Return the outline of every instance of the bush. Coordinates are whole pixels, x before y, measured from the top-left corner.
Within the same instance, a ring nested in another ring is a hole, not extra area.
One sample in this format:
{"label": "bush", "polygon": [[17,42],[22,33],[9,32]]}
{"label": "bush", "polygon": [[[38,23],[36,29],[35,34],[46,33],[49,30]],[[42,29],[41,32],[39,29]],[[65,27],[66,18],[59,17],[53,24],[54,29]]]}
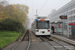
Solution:
{"label": "bush", "polygon": [[15,31],[20,32],[24,32],[25,30],[24,26],[22,25],[23,24],[18,21],[16,21],[12,19],[6,18],[8,19],[5,19],[1,21],[0,22],[0,30],[3,31],[1,30],[10,31]]}

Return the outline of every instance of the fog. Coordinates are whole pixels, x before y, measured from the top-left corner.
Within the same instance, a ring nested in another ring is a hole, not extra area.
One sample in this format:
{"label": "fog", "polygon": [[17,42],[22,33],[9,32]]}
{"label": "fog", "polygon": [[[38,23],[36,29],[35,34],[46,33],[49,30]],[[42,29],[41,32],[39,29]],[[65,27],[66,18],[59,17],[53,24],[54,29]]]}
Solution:
{"label": "fog", "polygon": [[[28,18],[31,20],[29,20],[31,25],[32,21],[33,22],[36,17],[35,14],[36,16],[36,8],[37,10],[37,14],[40,16],[48,16],[52,11],[54,9],[58,10],[60,8],[72,0],[6,0],[11,4],[24,4],[28,6],[29,7],[29,11]],[[30,26],[29,25],[29,27],[30,27]]]}

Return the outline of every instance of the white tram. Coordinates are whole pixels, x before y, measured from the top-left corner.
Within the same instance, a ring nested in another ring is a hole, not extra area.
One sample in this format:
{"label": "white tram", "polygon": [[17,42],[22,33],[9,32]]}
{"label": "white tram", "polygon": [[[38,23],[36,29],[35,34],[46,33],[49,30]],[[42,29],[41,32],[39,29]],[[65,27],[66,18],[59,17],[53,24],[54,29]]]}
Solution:
{"label": "white tram", "polygon": [[46,35],[50,36],[50,20],[48,19],[35,19],[35,20],[32,24],[32,30],[35,35]]}

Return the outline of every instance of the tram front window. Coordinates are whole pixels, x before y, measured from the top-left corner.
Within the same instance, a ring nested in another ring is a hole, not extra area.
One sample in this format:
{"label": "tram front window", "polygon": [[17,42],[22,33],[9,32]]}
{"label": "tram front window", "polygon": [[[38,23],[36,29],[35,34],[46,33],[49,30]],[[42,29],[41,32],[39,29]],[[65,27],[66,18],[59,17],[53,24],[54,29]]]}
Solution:
{"label": "tram front window", "polygon": [[49,21],[37,21],[37,29],[49,29]]}

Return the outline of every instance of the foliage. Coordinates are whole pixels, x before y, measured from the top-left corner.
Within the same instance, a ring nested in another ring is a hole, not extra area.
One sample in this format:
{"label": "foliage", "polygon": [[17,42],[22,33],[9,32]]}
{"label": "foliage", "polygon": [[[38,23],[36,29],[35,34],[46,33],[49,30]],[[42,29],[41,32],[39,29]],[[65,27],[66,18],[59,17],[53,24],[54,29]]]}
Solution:
{"label": "foliage", "polygon": [[22,23],[22,25],[25,21],[27,17],[28,11],[29,8],[25,5],[16,4],[14,5],[9,5],[5,7],[4,8],[1,4],[0,7],[0,13],[1,11],[0,15],[0,19],[9,18],[11,18]]}
{"label": "foliage", "polygon": [[6,31],[0,31],[0,48],[2,48],[7,45],[16,40],[21,34],[21,33],[14,32]]}
{"label": "foliage", "polygon": [[22,19],[23,22],[24,20],[24,23],[27,18],[28,11],[29,7],[25,5],[17,4],[12,5],[15,6],[13,7],[19,10],[19,15]]}
{"label": "foliage", "polygon": [[28,27],[30,22],[29,19],[30,18],[27,18],[25,23],[23,24],[26,29],[30,28]]}
{"label": "foliage", "polygon": [[19,31],[23,32],[25,29],[23,25],[25,23],[27,16],[29,7],[28,9],[28,6],[24,5],[16,4],[12,5],[9,5],[5,7],[4,8],[1,4],[0,7],[0,30],[5,30],[14,31],[21,32]]}
{"label": "foliage", "polygon": [[0,22],[0,30],[4,30],[11,31],[24,32],[25,29],[23,25],[19,22],[15,20],[8,18],[4,19]]}
{"label": "foliage", "polygon": [[0,6],[0,18],[1,20],[4,16],[3,12],[5,11],[3,11],[4,9],[4,8],[1,4]]}

